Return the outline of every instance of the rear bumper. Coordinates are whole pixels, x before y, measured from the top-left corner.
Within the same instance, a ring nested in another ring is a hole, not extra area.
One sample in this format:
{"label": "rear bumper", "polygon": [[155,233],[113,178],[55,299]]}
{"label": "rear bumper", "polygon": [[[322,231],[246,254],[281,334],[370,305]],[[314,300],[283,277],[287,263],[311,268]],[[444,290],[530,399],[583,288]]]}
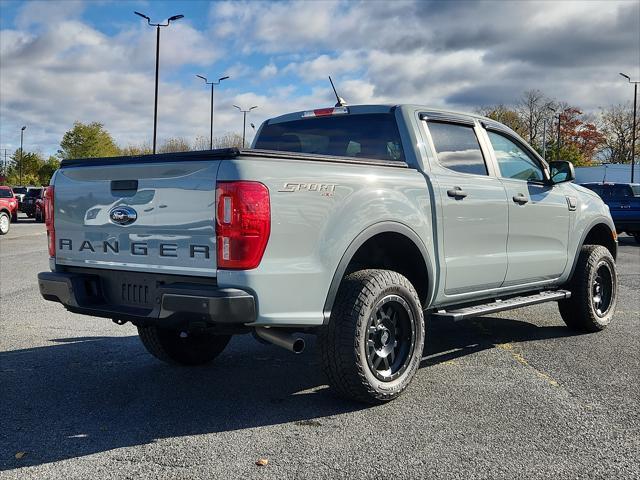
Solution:
{"label": "rear bumper", "polygon": [[640,219],[614,219],[614,224],[618,232],[640,232]]}
{"label": "rear bumper", "polygon": [[72,273],[42,272],[37,275],[41,295],[44,299],[61,303],[71,312],[100,317],[130,321],[137,325],[151,325],[174,326],[195,324],[200,326],[221,325],[241,325],[256,321],[255,298],[243,290],[180,282],[160,285],[152,291],[151,300],[143,305],[133,305],[115,301],[110,289],[103,285],[103,279],[98,275]]}

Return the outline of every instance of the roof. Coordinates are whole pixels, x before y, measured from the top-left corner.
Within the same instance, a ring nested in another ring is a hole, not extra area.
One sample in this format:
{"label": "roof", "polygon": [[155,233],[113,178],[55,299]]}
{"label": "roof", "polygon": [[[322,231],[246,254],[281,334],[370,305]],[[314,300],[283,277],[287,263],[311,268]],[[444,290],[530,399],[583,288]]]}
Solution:
{"label": "roof", "polygon": [[[363,104],[359,105],[346,105],[350,112],[355,114],[376,113],[388,113],[395,108],[399,108],[417,110],[421,110],[443,114],[470,117],[479,120],[499,124],[495,120],[473,113],[456,111],[430,107],[425,105],[413,104]],[[289,112],[279,116],[270,118],[270,122],[280,122],[299,119],[305,112],[313,110],[313,108],[306,110],[293,112]]]}

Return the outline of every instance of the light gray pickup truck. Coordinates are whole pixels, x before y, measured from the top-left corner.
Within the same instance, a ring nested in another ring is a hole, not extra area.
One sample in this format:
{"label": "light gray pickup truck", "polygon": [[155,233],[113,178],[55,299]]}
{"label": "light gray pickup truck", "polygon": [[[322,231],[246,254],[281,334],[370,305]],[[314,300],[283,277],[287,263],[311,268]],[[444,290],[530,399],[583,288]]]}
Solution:
{"label": "light gray pickup truck", "polygon": [[303,333],[317,334],[322,364],[332,389],[343,396],[374,403],[395,399],[408,386],[419,366],[425,340],[425,322],[436,317],[457,320],[554,300],[569,328],[591,332],[605,329],[614,314],[617,290],[616,266],[617,234],[607,207],[595,193],[572,183],[573,169],[569,162],[546,162],[514,132],[491,119],[409,105],[370,105],[328,108],[288,114],[263,122],[250,150],[230,149],[149,156],[64,160],[45,195],[51,271],[37,276],[43,298],[61,303],[71,312],[113,319],[117,323],[133,322],[148,352],[165,361],[190,365],[209,362],[222,352],[233,334],[252,333],[259,339],[299,352],[305,347]]}

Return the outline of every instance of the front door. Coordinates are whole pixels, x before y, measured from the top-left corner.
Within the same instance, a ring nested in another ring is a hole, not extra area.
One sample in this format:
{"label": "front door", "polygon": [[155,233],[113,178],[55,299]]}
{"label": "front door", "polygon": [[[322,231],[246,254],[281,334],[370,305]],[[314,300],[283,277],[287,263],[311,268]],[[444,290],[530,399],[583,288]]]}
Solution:
{"label": "front door", "polygon": [[516,285],[554,279],[563,273],[567,262],[570,215],[570,208],[564,184],[550,185],[544,183],[545,176],[539,161],[516,139],[502,132],[488,131],[488,136],[494,151],[502,180],[506,189],[509,208],[509,230],[507,250],[508,258],[508,266],[504,286]]}
{"label": "front door", "polygon": [[433,167],[433,176],[437,181],[442,211],[443,250],[445,265],[445,295],[453,295],[499,287],[503,283],[507,266],[506,252],[508,221],[508,206],[505,188],[499,178],[490,175],[477,138],[474,124],[451,123],[443,121],[427,121],[428,128],[438,161]]}

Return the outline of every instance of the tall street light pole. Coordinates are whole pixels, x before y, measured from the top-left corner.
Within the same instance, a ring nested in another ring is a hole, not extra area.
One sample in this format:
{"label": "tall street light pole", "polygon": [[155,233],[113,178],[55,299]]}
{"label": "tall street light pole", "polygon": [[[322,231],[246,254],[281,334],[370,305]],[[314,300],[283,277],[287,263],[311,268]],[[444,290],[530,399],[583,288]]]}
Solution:
{"label": "tall street light pole", "polygon": [[24,130],[28,127],[24,126],[21,129],[20,153],[19,170],[19,179],[20,185],[23,185],[22,180],[22,174],[23,154],[23,136]]}
{"label": "tall street light pole", "polygon": [[214,149],[213,148],[214,122],[214,86],[219,85],[221,81],[231,78],[228,76],[221,77],[215,82],[209,82],[205,76],[199,75],[195,76],[204,80],[206,85],[211,85],[211,96],[210,119],[210,150]]}
{"label": "tall street light pole", "polygon": [[[546,117],[543,123],[543,157],[546,161]],[[560,129],[560,114],[558,114],[558,141],[556,159],[557,160],[559,156]],[[552,112],[552,118],[555,118],[556,109],[547,104],[546,109]],[[551,123],[551,127],[553,127],[553,123]]]}
{"label": "tall street light pole", "polygon": [[156,49],[155,79],[155,90],[154,113],[153,147],[153,154],[157,153],[156,152],[157,124],[158,94],[159,68],[160,29],[160,27],[167,27],[173,21],[175,21],[184,17],[184,15],[175,15],[167,19],[167,23],[152,23],[149,17],[139,12],[135,11],[135,14],[147,20],[148,26],[155,26],[157,30]]}
{"label": "tall street light pole", "polygon": [[243,135],[242,144],[244,149],[245,147],[246,126],[246,121],[247,113],[254,109],[258,108],[258,106],[253,106],[247,110],[244,110],[240,107],[236,105],[232,105],[236,108],[241,112],[243,113]]}
{"label": "tall street light pole", "polygon": [[637,105],[637,100],[638,84],[640,81],[632,81],[630,77],[624,73],[620,73],[620,75],[628,80],[628,82],[634,84],[633,122],[632,123],[632,138],[631,161],[631,183],[634,183],[635,157],[636,131]]}

